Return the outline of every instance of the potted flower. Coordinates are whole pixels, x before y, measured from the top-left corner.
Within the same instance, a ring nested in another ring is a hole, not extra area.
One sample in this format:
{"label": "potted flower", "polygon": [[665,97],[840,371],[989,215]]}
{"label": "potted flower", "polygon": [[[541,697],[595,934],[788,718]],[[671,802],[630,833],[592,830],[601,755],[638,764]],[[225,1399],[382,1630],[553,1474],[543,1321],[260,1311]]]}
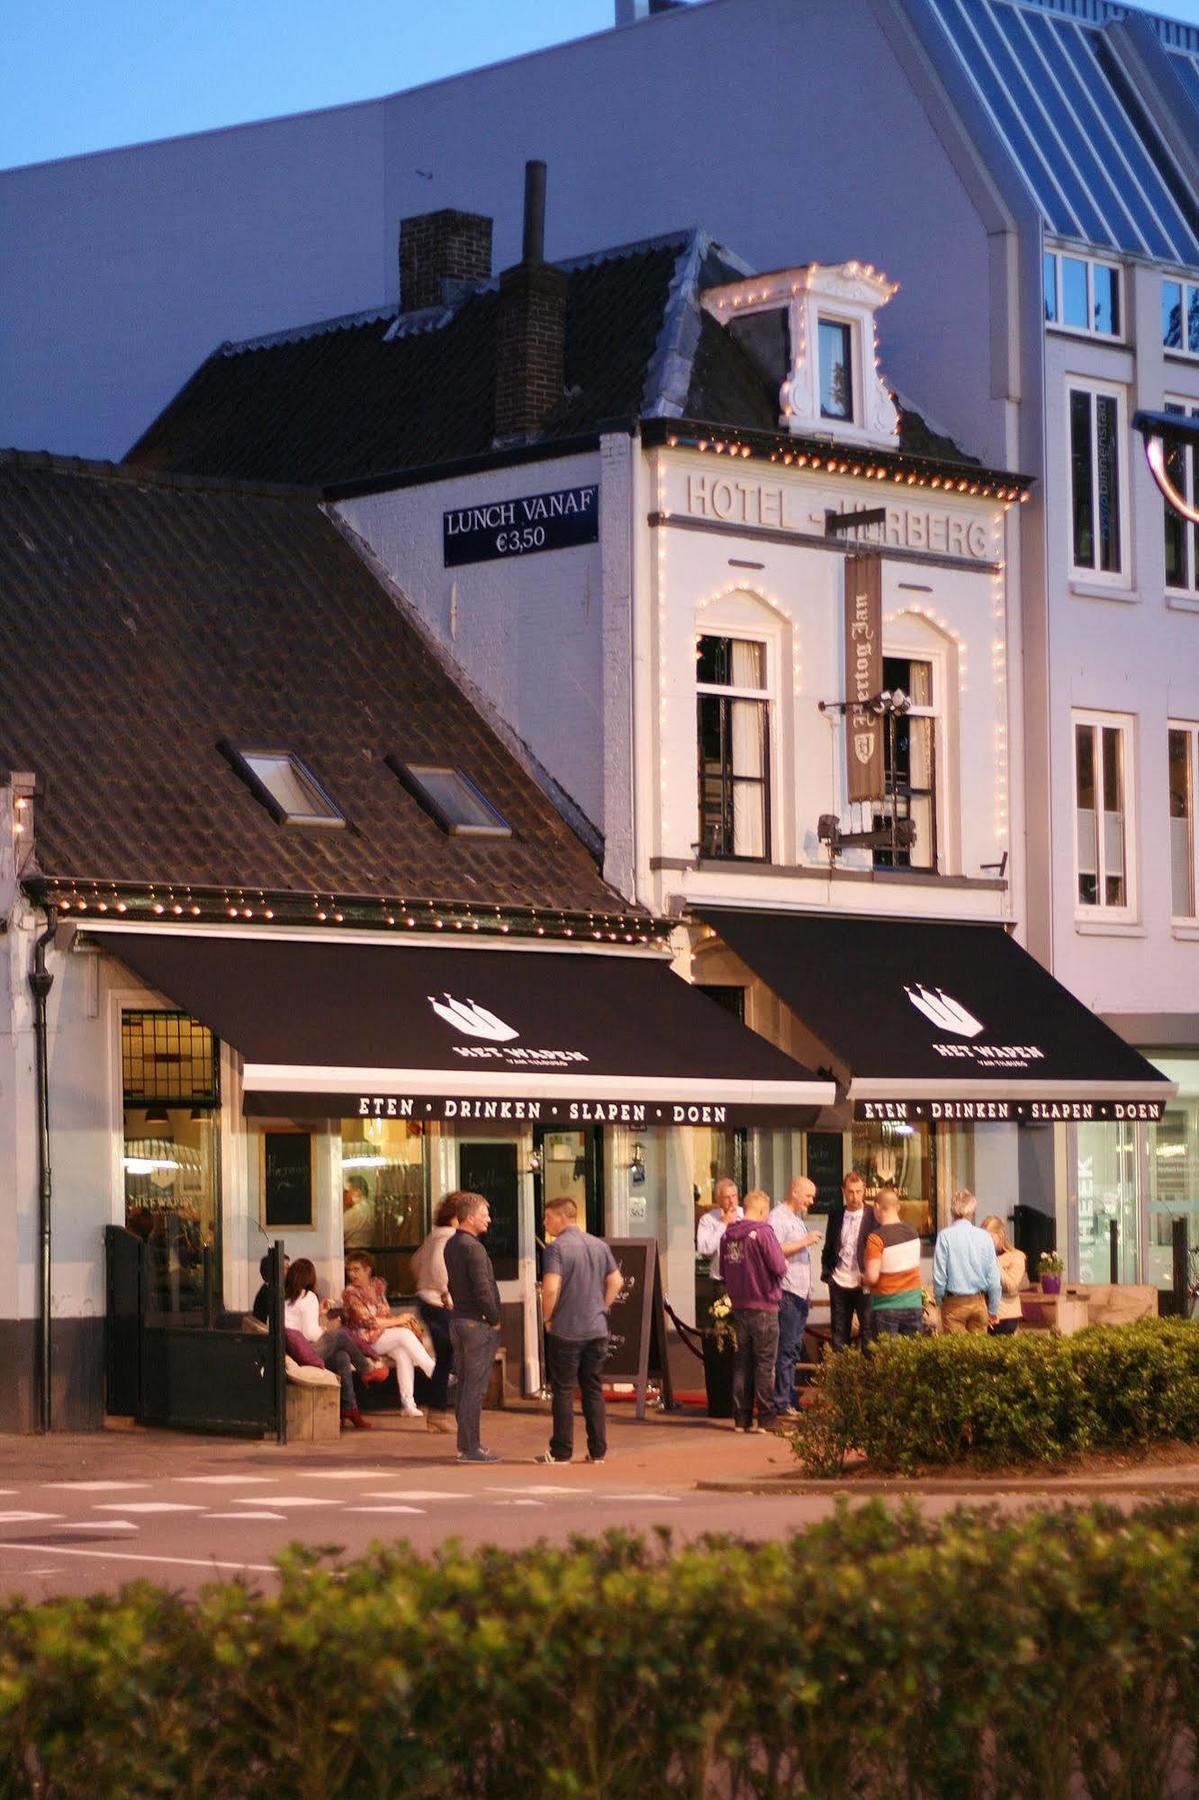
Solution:
{"label": "potted flower", "polygon": [[720,1293],[712,1302],[708,1309],[709,1324],[703,1333],[702,1343],[708,1416],[714,1418],[729,1418],[733,1416],[732,1386],[733,1370],[733,1351],[736,1340],[732,1319],[732,1305],[726,1293]]}
{"label": "potted flower", "polygon": [[1037,1270],[1042,1292],[1047,1295],[1060,1295],[1064,1265],[1064,1260],[1058,1252],[1052,1250],[1041,1253],[1038,1260]]}

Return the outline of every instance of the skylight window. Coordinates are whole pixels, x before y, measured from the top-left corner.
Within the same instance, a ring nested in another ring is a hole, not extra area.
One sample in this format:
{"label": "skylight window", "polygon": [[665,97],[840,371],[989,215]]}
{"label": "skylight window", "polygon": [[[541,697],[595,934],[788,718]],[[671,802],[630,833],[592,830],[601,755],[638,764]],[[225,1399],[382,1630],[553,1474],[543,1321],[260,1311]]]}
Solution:
{"label": "skylight window", "polygon": [[459,769],[449,765],[407,763],[394,756],[387,756],[388,764],[413,795],[447,833],[469,837],[508,838],[513,834],[510,825],[470,778]]}
{"label": "skylight window", "polygon": [[284,749],[238,747],[222,743],[221,748],[255,795],[279,823],[304,827],[343,828],[346,822],[343,814],[306,765],[292,752]]}

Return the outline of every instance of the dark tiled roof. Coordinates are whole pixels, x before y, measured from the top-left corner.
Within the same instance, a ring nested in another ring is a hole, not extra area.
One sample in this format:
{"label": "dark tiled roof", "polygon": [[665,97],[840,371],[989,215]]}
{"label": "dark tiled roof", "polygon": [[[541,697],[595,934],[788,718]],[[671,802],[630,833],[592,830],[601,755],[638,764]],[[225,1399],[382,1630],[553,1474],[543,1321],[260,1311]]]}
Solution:
{"label": "dark tiled roof", "polygon": [[[208,359],[128,454],[128,460],[154,469],[325,485],[470,457],[490,450],[494,433],[496,289],[491,285],[470,294],[449,313],[437,311],[398,320],[394,309],[332,326],[221,349]],[[609,419],[639,416],[648,364],[655,348],[683,236],[568,266],[564,399],[544,432],[550,439],[577,434]]]}
{"label": "dark tiled roof", "polygon": [[[36,806],[37,869],[49,877],[451,899],[479,904],[629,911],[600,878],[592,856],[474,708],[310,494],[168,477],[0,452],[0,768],[35,771],[45,789]],[[216,747],[225,738],[287,747],[308,762],[351,821],[347,831],[277,826]],[[511,842],[447,837],[383,763],[388,752],[416,760],[446,761],[464,767],[515,828]]]}
{"label": "dark tiled roof", "polygon": [[[332,486],[480,456],[493,443],[497,291],[490,283],[447,308],[406,316],[391,308],[222,348],[208,359],[128,454],[129,463],[205,475]],[[540,434],[546,442],[581,435],[608,421],[671,414],[741,430],[778,431],[778,400],[740,346],[698,303],[699,292],[745,273],[703,233],[689,232],[563,264],[568,274],[564,397]],[[960,464],[972,461],[951,440],[930,432],[918,414],[902,412],[898,450]],[[677,335],[681,342],[674,368],[659,369],[658,355]],[[680,322],[688,306],[698,313],[697,331]]]}

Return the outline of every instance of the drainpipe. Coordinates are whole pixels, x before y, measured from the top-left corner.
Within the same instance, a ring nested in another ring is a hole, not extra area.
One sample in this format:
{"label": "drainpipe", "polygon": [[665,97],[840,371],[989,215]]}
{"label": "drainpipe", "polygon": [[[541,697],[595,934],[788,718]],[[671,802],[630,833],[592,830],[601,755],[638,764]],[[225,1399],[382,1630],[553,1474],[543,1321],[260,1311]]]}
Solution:
{"label": "drainpipe", "polygon": [[36,1003],[34,1017],[38,1118],[39,1224],[40,1258],[39,1307],[39,1424],[43,1434],[51,1430],[51,1162],[49,1125],[47,1000],[54,978],[46,969],[45,952],[56,933],[56,921],[47,910],[47,927],[36,940],[29,982]]}

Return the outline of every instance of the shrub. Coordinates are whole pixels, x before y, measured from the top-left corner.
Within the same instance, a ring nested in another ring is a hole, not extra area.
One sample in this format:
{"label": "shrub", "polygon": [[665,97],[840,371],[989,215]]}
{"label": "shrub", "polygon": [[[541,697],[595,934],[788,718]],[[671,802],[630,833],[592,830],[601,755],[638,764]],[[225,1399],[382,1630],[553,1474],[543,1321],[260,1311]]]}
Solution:
{"label": "shrub", "polygon": [[879,1340],[866,1356],[848,1352],[826,1360],[813,1399],[792,1440],[800,1462],[813,1476],[838,1473],[850,1449],[857,1449],[878,1472],[911,1472],[921,1466],[1051,1464],[1094,1450],[1142,1450],[1159,1441],[1199,1442],[1199,1323],[1149,1320],[1121,1327],[1093,1327],[1070,1338],[1036,1331],[1003,1338],[957,1335]]}
{"label": "shrub", "polygon": [[310,1552],[290,1552],[270,1597],[224,1585],[187,1604],[141,1584],[113,1597],[0,1607],[0,1796],[60,1800],[106,1795],[258,1796],[492,1800],[739,1796],[1042,1796],[1194,1793],[1199,1674],[1193,1623],[1199,1603],[1199,1505],[1150,1506],[1127,1518],[1103,1507],[994,1520],[963,1510],[938,1523],[873,1502],[783,1543],[715,1539],[676,1550],[619,1533],[562,1548],[467,1553],[452,1543],[430,1559],[396,1545],[344,1566]]}

